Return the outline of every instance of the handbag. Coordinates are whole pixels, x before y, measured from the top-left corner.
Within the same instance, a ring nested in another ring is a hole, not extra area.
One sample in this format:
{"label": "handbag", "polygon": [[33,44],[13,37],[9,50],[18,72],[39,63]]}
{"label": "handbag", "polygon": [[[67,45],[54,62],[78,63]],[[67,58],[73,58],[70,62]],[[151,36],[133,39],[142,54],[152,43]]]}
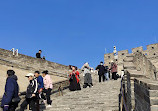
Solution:
{"label": "handbag", "polygon": [[69,80],[70,81],[74,80],[73,79],[73,76],[71,76]]}

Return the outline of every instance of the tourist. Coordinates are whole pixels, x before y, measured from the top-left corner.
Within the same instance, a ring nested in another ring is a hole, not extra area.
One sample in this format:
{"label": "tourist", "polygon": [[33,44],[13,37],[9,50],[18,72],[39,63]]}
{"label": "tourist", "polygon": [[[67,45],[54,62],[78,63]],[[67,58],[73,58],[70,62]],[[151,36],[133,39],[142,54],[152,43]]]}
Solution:
{"label": "tourist", "polygon": [[105,75],[104,77],[105,71],[105,67],[103,66],[103,62],[100,62],[100,65],[97,66],[96,70],[98,70],[99,80],[100,83],[102,78],[104,83],[105,79]]}
{"label": "tourist", "polygon": [[36,105],[37,97],[36,95],[38,91],[38,84],[36,79],[34,79],[34,74],[32,73],[30,73],[25,76],[26,77],[27,77],[29,81],[29,86],[28,84],[27,91],[25,93],[21,93],[18,95],[26,95],[25,98],[25,99],[22,103],[20,107],[20,111],[24,111],[27,107],[28,103],[32,111],[37,111],[37,109],[38,109]]}
{"label": "tourist", "polygon": [[92,81],[91,72],[91,68],[89,67],[89,63],[88,62],[84,64],[81,69],[83,71],[84,83],[83,88],[87,88],[87,86],[92,87],[93,86]]}
{"label": "tourist", "polygon": [[48,76],[48,71],[47,70],[42,72],[44,84],[44,88],[43,92],[46,93],[46,98],[43,99],[47,100],[47,104],[48,104],[47,108],[53,107],[50,105],[52,104],[52,100],[50,98],[51,92],[53,88],[52,80],[50,76],[49,74]]}
{"label": "tourist", "polygon": [[69,79],[70,83],[69,90],[72,91],[81,90],[80,84],[79,81],[79,72],[77,71],[77,67],[73,66],[69,65],[71,66],[69,66],[72,71],[69,75]]}
{"label": "tourist", "polygon": [[3,107],[3,111],[16,111],[14,110],[18,107],[18,103],[20,102],[20,99],[18,95],[19,91],[19,87],[17,81],[18,80],[16,74],[15,76],[15,72],[12,70],[8,70],[7,72],[7,76],[5,88],[5,92],[2,99],[1,104],[2,109]]}
{"label": "tourist", "polygon": [[106,80],[108,81],[109,79],[109,67],[105,64],[104,63],[105,70],[105,74],[104,75]]}
{"label": "tourist", "polygon": [[36,53],[36,58],[40,58],[41,60],[41,55],[42,51],[40,49],[38,53]]}
{"label": "tourist", "polygon": [[117,72],[117,66],[115,62],[113,61],[111,61],[111,68],[110,68],[112,75],[112,79],[117,80],[118,79]]}
{"label": "tourist", "polygon": [[34,74],[34,75],[37,80],[38,84],[38,88],[39,98],[41,98],[41,95],[44,88],[43,77],[41,76],[39,71],[35,71]]}

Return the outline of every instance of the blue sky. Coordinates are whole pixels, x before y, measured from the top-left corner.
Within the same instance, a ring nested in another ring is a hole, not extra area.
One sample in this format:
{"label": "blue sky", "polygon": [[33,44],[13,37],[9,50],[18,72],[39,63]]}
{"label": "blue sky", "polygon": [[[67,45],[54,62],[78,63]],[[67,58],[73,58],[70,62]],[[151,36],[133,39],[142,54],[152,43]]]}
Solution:
{"label": "blue sky", "polygon": [[134,47],[143,46],[145,47],[146,45],[156,43],[158,40],[158,0],[9,0],[0,0],[0,48],[9,49],[13,48],[18,48],[21,53],[31,56],[35,56],[35,53],[40,49],[44,50],[42,55],[45,55],[47,60],[67,65],[72,64],[81,67],[84,62],[89,62],[91,66],[95,67],[103,59],[105,51],[105,48],[107,48],[107,53],[112,52],[114,44],[116,45],[118,50],[130,49]]}

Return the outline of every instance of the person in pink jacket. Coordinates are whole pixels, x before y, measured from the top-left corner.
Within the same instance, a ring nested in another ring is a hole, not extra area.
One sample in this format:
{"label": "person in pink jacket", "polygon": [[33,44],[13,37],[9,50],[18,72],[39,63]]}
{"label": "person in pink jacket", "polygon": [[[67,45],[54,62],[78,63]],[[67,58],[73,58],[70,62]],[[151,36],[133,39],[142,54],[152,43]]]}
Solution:
{"label": "person in pink jacket", "polygon": [[44,85],[44,89],[43,92],[46,93],[46,98],[43,98],[46,100],[47,98],[47,104],[48,104],[47,108],[51,107],[52,101],[50,98],[51,92],[53,88],[51,76],[50,78],[50,75],[48,75],[48,71],[47,70],[42,72]]}

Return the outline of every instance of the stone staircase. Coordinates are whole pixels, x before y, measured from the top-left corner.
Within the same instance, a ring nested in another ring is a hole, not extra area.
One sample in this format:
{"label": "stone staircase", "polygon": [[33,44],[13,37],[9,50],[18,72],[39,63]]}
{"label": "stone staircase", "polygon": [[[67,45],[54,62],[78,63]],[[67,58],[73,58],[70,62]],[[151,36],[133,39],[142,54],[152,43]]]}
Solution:
{"label": "stone staircase", "polygon": [[136,66],[134,62],[134,54],[128,54],[124,60],[124,67],[126,75],[125,76],[126,94],[126,104],[129,109],[129,110],[142,111],[158,111],[158,98],[157,93],[158,87],[157,89],[158,84],[157,81],[156,81],[152,79],[144,73],[137,67]]}
{"label": "stone staircase", "polygon": [[[67,93],[63,95],[65,96],[55,97],[57,98],[52,97],[53,101],[53,103],[52,108],[45,110],[48,111],[119,111],[119,96],[118,96],[120,92],[120,79],[116,81],[113,80],[107,81],[103,83],[99,83],[98,80],[98,75],[96,74],[92,74],[93,81],[94,87],[90,88],[82,89],[81,91],[77,91],[73,92],[67,91]],[[83,80],[82,78],[81,84],[83,84]]]}

